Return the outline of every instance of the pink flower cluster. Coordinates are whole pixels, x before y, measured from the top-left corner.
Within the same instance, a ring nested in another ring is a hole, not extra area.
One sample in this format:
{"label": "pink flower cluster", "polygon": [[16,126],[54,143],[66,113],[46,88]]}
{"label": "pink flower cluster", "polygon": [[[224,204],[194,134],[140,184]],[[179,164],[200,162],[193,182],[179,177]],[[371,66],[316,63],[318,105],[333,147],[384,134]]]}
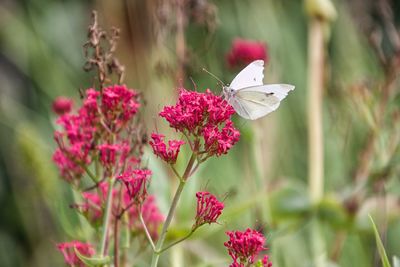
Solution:
{"label": "pink flower cluster", "polygon": [[233,42],[232,46],[226,57],[228,64],[231,68],[238,67],[251,63],[252,61],[261,59],[266,62],[268,61],[268,57],[266,44],[261,42],[237,38]]}
{"label": "pink flower cluster", "polygon": [[[265,237],[260,233],[255,230],[249,228],[243,232],[239,231],[225,232],[229,237],[228,241],[223,244],[228,250],[229,255],[233,258],[233,262],[229,267],[241,267],[247,266],[254,263],[259,253],[263,250],[268,249],[264,245],[265,241]],[[268,261],[268,256],[261,259],[262,266],[268,267],[273,265]]]}
{"label": "pink flower cluster", "polygon": [[147,185],[150,177],[152,173],[149,169],[136,169],[134,170],[129,170],[118,176],[117,179],[121,180],[125,185],[130,198],[130,199],[136,203],[143,203],[147,196]]}
{"label": "pink flower cluster", "polygon": [[126,86],[120,85],[115,85],[103,89],[101,101],[102,105],[101,109],[107,125],[113,132],[119,131],[137,112],[140,105],[137,100],[138,100],[138,95],[135,91],[127,89]]}
{"label": "pink flower cluster", "polygon": [[195,223],[191,229],[196,229],[204,224],[209,223],[207,224],[215,223],[221,214],[224,207],[224,203],[220,202],[215,196],[208,192],[196,192],[197,204],[197,210],[195,219]]}
{"label": "pink flower cluster", "polygon": [[155,156],[156,155],[162,159],[166,162],[170,164],[175,164],[178,155],[180,150],[180,148],[185,142],[181,140],[169,140],[168,143],[168,148],[164,141],[165,135],[154,133],[153,132],[151,136],[152,140],[148,143],[152,146]]}
{"label": "pink flower cluster", "polygon": [[[190,137],[191,136],[198,140],[202,138],[204,141],[205,151],[209,156],[226,154],[231,147],[239,140],[240,134],[238,130],[234,127],[230,118],[235,112],[233,108],[222,98],[213,94],[208,88],[205,93],[193,92],[188,91],[182,88],[180,91],[178,100],[176,106],[167,106],[160,112],[160,116],[166,119],[169,123],[171,127],[184,134]],[[190,146],[195,145],[195,143]]]}
{"label": "pink flower cluster", "polygon": [[94,140],[95,136],[97,120],[97,105],[95,101],[93,104],[93,98],[97,97],[99,93],[89,88],[86,93],[86,98],[82,107],[78,110],[78,114],[65,113],[58,118],[57,123],[62,127],[62,131],[55,131],[54,137],[57,143],[58,147],[53,155],[53,159],[58,167],[63,178],[71,183],[75,179],[80,177],[83,173],[82,165],[88,165],[91,161],[91,157],[90,153],[93,149],[92,144]]}
{"label": "pink flower cluster", "polygon": [[[65,99],[57,99],[52,106],[57,107],[57,113],[62,114],[57,120],[57,124],[61,125],[61,130],[55,132],[54,136],[57,143],[58,147],[53,155],[53,159],[58,167],[63,178],[68,181],[72,182],[80,178],[84,172],[83,166],[87,166],[91,163],[93,158],[99,156],[100,162],[105,168],[105,176],[110,175],[111,167],[116,164],[120,167],[129,155],[130,151],[129,144],[129,140],[121,140],[118,143],[110,142],[112,133],[119,136],[123,126],[132,121],[133,116],[136,114],[140,105],[138,101],[138,94],[133,90],[129,89],[125,86],[116,85],[105,88],[101,93],[93,89],[86,90],[86,96],[83,101],[83,105],[79,108],[76,114],[70,113],[70,107]],[[97,144],[99,141],[104,143]],[[63,108],[63,112],[59,111]]]}
{"label": "pink flower cluster", "polygon": [[63,243],[58,243],[57,245],[57,249],[63,254],[64,258],[66,264],[73,266],[85,267],[86,266],[78,257],[75,252],[75,248],[81,255],[88,257],[92,256],[96,253],[95,252],[94,248],[90,244],[77,241],[73,241],[69,242]]}

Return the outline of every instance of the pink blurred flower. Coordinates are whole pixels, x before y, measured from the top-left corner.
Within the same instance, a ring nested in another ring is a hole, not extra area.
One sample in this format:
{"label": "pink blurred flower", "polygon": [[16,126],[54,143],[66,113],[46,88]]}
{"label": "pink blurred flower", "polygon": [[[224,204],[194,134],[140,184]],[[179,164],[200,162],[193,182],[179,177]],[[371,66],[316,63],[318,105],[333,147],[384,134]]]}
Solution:
{"label": "pink blurred flower", "polygon": [[239,231],[225,232],[229,237],[228,241],[223,244],[228,250],[229,255],[231,256],[234,262],[230,267],[242,266],[239,264],[244,264],[244,266],[254,263],[256,258],[261,251],[268,249],[264,245],[265,241],[265,237],[260,233],[255,230],[249,228],[243,232]]}
{"label": "pink blurred flower", "polygon": [[60,115],[67,113],[69,113],[72,109],[73,103],[72,99],[66,97],[60,96],[53,101],[52,107],[53,111],[55,114]]}
{"label": "pink blurred flower", "polygon": [[[143,219],[149,232],[153,239],[157,239],[159,227],[164,220],[164,216],[161,213],[156,203],[155,196],[149,195],[144,202],[142,206],[142,213]],[[138,216],[138,210],[136,205],[129,210],[129,218],[130,218],[129,222],[130,226],[133,231],[142,232],[144,231],[141,223]]]}
{"label": "pink blurred flower", "polygon": [[230,50],[226,56],[227,61],[229,66],[233,68],[242,66],[250,63],[255,60],[260,60],[258,59],[264,60],[266,64],[268,60],[268,56],[266,44],[262,42],[256,41],[237,38],[233,41],[232,46]]}
{"label": "pink blurred flower", "polygon": [[125,185],[127,189],[129,196],[131,200],[137,203],[143,203],[147,196],[147,187],[148,181],[153,172],[147,169],[136,169],[132,171],[129,170],[118,176],[117,179],[120,179]]}
{"label": "pink blurred flower", "polygon": [[208,192],[197,192],[196,194],[197,200],[197,204],[196,221],[192,228],[195,229],[199,227],[204,224],[209,223],[207,224],[215,223],[221,214],[224,207],[224,204],[218,200],[215,196]]}
{"label": "pink blurred flower", "polygon": [[97,148],[99,155],[100,162],[104,167],[105,169],[104,176],[110,176],[111,174],[111,170],[113,167],[115,168],[123,166],[128,156],[130,149],[130,148],[127,142],[122,142],[124,143],[113,144],[109,144],[107,143],[98,145]]}
{"label": "pink blurred flower", "polygon": [[263,264],[260,266],[266,267],[270,267],[272,266],[272,262],[269,261],[269,257],[270,256],[266,255],[262,258],[261,263]]}
{"label": "pink blurred flower", "polygon": [[234,128],[230,118],[236,112],[222,97],[214,95],[208,88],[205,93],[193,92],[188,91],[182,88],[180,91],[178,100],[176,106],[167,106],[160,112],[160,116],[164,118],[169,122],[170,126],[180,132],[184,133],[185,135],[204,139],[205,147],[205,152],[210,156],[215,154],[218,156],[227,152],[239,139],[240,133]]}
{"label": "pink blurred flower", "polygon": [[152,146],[155,155],[156,155],[165,161],[170,164],[175,164],[178,155],[180,150],[180,148],[185,142],[181,140],[172,140],[168,141],[168,149],[164,141],[165,136],[161,134],[153,133],[152,132],[151,138],[154,139],[148,143]]}
{"label": "pink blurred flower", "polygon": [[57,123],[63,128],[59,131],[55,131],[54,136],[56,143],[57,141],[58,148],[53,155],[53,159],[58,167],[63,178],[70,182],[77,178],[79,178],[83,172],[81,165],[89,164],[91,160],[90,153],[94,148],[93,148],[92,144],[94,140],[99,117],[96,99],[99,93],[89,88],[86,92],[86,97],[83,106],[78,110],[78,114],[67,113],[62,115],[57,119]]}
{"label": "pink blurred flower", "polygon": [[[97,190],[92,192],[82,192],[83,203],[72,205],[72,207],[77,208],[77,210],[81,212],[91,224],[98,225],[102,222],[105,203],[107,196],[109,187],[108,182],[100,182]],[[113,197],[117,197],[118,193],[117,189],[113,189]],[[117,212],[117,203],[115,200],[113,208],[113,211]]]}
{"label": "pink blurred flower", "polygon": [[64,258],[66,264],[74,266],[84,267],[86,266],[78,257],[75,252],[75,248],[81,254],[88,257],[92,256],[96,253],[95,252],[94,248],[88,243],[84,243],[77,241],[73,241],[69,242],[63,243],[58,243],[57,245],[57,249],[63,254]]}

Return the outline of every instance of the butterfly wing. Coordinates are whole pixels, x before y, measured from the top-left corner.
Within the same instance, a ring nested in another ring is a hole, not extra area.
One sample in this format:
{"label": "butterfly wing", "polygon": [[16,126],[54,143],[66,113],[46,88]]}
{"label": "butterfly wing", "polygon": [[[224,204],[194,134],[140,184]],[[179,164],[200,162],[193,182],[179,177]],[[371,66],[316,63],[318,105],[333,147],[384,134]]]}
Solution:
{"label": "butterfly wing", "polygon": [[271,112],[275,110],[279,107],[281,101],[287,96],[288,92],[294,89],[294,85],[282,84],[271,84],[269,85],[265,85],[249,87],[240,89],[235,92],[235,96],[231,98],[229,102],[234,108],[237,113],[241,116],[247,119],[254,120],[264,116]]}
{"label": "butterfly wing", "polygon": [[229,87],[235,90],[240,90],[238,89],[256,86],[263,85],[263,81],[264,73],[263,75],[264,67],[264,61],[262,60],[256,60],[251,63],[246,67],[234,78]]}

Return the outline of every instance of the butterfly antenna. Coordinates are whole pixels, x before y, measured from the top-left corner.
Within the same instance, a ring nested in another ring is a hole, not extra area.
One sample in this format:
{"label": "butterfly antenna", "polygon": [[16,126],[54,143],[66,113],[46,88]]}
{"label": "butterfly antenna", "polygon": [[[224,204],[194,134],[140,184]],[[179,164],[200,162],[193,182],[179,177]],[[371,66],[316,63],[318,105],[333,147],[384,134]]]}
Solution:
{"label": "butterfly antenna", "polygon": [[197,93],[197,86],[192,77],[189,77],[189,78],[191,81],[194,87],[194,89]]}
{"label": "butterfly antenna", "polygon": [[226,86],[225,85],[218,77],[210,72],[204,68],[202,68],[203,71],[207,73],[213,77],[219,82],[222,87]]}

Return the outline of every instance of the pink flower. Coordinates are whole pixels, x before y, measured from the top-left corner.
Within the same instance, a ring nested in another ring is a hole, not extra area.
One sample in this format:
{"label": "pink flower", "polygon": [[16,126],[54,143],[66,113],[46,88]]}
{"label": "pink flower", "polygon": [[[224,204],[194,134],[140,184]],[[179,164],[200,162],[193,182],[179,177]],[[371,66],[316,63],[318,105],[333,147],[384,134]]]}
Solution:
{"label": "pink flower", "polygon": [[102,199],[103,201],[104,197],[103,198],[99,196],[97,192],[84,192],[83,191],[82,196],[85,202],[82,204],[76,206],[81,209],[82,213],[84,214],[88,221],[94,224],[98,223],[102,220],[103,214]]}
{"label": "pink flower", "polygon": [[224,204],[218,200],[215,196],[208,192],[197,192],[196,194],[197,200],[197,204],[196,221],[192,228],[195,229],[199,227],[204,224],[209,223],[207,224],[215,223],[221,214],[224,207]]}
{"label": "pink flower", "polygon": [[219,156],[227,153],[230,148],[238,141],[240,137],[240,133],[237,129],[233,127],[233,123],[229,119],[226,123],[224,128],[220,131],[217,126],[208,125],[204,128],[204,132],[205,148],[211,154],[215,154]]}
{"label": "pink flower", "polygon": [[128,191],[129,196],[131,200],[137,203],[143,203],[147,196],[147,184],[150,177],[152,173],[150,170],[146,169],[136,169],[132,171],[128,170],[116,178],[120,179],[125,185]]}
{"label": "pink flower", "polygon": [[[101,182],[98,186],[97,190],[92,192],[83,192],[82,197],[84,201],[83,203],[79,204],[72,205],[73,208],[77,208],[77,210],[81,212],[91,224],[98,225],[102,222],[105,203],[107,196],[109,187],[108,182]],[[117,212],[117,203],[118,202],[114,201],[113,211],[115,211],[115,215]],[[118,193],[117,189],[113,189],[112,193],[114,197],[117,197]]]}
{"label": "pink flower", "polygon": [[165,136],[161,134],[153,133],[152,132],[151,138],[154,139],[148,143],[152,146],[155,155],[156,155],[165,161],[170,164],[175,164],[178,155],[180,150],[180,148],[185,142],[181,140],[172,140],[168,141],[169,148],[168,146],[168,149],[164,141]]}
{"label": "pink flower", "polygon": [[72,241],[70,242],[62,243],[58,243],[57,245],[57,249],[63,254],[64,258],[66,264],[75,266],[84,267],[86,266],[78,257],[75,252],[75,248],[81,254],[84,256],[90,257],[94,255],[95,251],[93,247],[88,243],[84,243],[77,241]]}
{"label": "pink flower", "polygon": [[65,154],[59,147],[54,153],[52,158],[59,170],[61,175],[66,181],[71,182],[75,179],[80,178],[84,172],[84,169],[68,157]]}
{"label": "pink flower", "polygon": [[233,68],[234,67],[239,67],[251,63],[252,61],[261,59],[267,62],[268,58],[267,49],[265,43],[237,38],[233,42],[232,46],[226,57],[229,66]]}
{"label": "pink flower", "polygon": [[72,110],[73,102],[70,98],[59,96],[53,102],[52,106],[53,112],[54,112],[58,115],[62,115],[63,114],[68,113]]}
{"label": "pink flower", "polygon": [[[260,233],[252,229],[248,229],[244,232],[238,231],[231,232],[229,231],[225,233],[230,237],[228,241],[223,244],[227,249],[235,264],[243,264],[246,266],[253,263],[258,255],[260,251],[267,249],[263,246],[265,242],[265,237]],[[242,266],[240,265],[230,265],[233,266]]]}
{"label": "pink flower", "polygon": [[267,255],[265,255],[261,261],[262,265],[260,266],[265,267],[270,267],[272,266],[272,262],[269,261],[269,256]]}
{"label": "pink flower", "polygon": [[[230,119],[235,112],[234,110],[222,97],[214,95],[208,88],[205,93],[193,92],[188,91],[182,88],[180,91],[178,100],[176,106],[167,106],[160,112],[160,116],[165,118],[169,122],[170,126],[178,131],[196,139],[201,138],[205,141],[200,143],[205,143],[205,151],[210,156],[215,154],[218,156],[227,153],[230,148],[239,140],[240,133],[233,127],[233,123]],[[157,151],[163,151],[163,147],[160,146]],[[160,136],[157,140],[160,141]]]}
{"label": "pink flower", "polygon": [[[149,195],[144,202],[142,206],[142,213],[143,219],[149,231],[152,238],[156,239],[158,236],[158,231],[161,224],[164,220],[164,216],[161,213],[156,204],[156,200],[153,195]],[[130,227],[135,231],[140,232],[144,232],[143,227],[139,219],[137,207],[134,207],[129,210],[130,223]]]}
{"label": "pink flower", "polygon": [[133,117],[137,112],[140,105],[138,101],[138,94],[133,90],[129,89],[124,85],[115,85],[103,89],[102,100],[102,112],[106,120],[106,123],[112,131],[117,131],[124,125],[133,118]]}
{"label": "pink flower", "polygon": [[57,119],[57,123],[61,126],[62,130],[54,132],[54,137],[58,145],[58,148],[53,155],[53,159],[58,167],[63,178],[70,182],[80,177],[83,172],[81,165],[88,165],[91,161],[91,153],[94,149],[93,144],[99,120],[99,116],[96,99],[99,93],[89,88],[86,92],[86,97],[83,106],[78,110],[78,114],[67,113],[62,115]]}
{"label": "pink flower", "polygon": [[108,169],[112,167],[118,167],[124,163],[127,157],[130,150],[130,148],[128,144],[124,142],[125,143],[119,144],[106,144],[108,143],[102,144],[97,146],[98,152],[99,150],[100,161],[102,165]]}

